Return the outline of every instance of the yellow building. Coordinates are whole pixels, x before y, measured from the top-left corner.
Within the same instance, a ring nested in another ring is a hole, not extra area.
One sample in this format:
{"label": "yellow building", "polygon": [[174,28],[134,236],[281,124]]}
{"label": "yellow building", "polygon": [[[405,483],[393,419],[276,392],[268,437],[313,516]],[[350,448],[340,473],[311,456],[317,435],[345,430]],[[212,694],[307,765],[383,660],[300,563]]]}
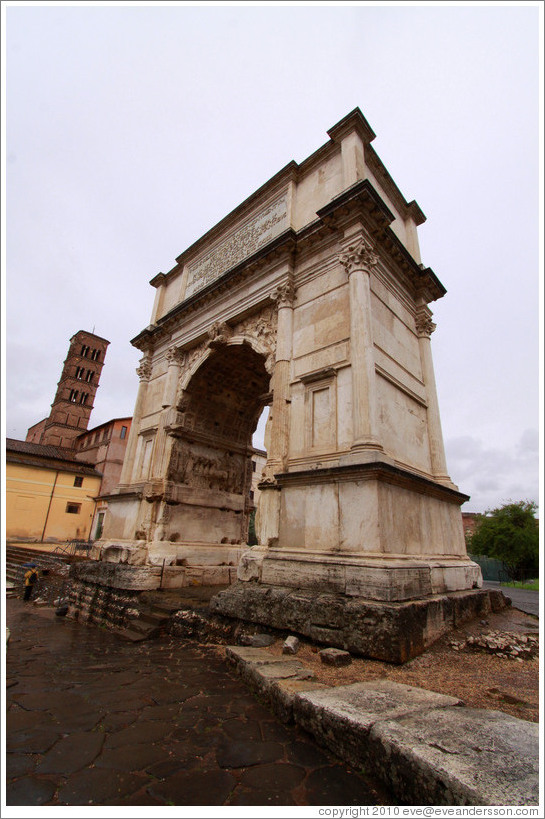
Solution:
{"label": "yellow building", "polygon": [[6,537],[11,540],[60,541],[89,538],[95,509],[95,500],[100,491],[101,475],[93,465],[76,460],[74,452],[65,448],[31,443],[7,438],[6,443]]}

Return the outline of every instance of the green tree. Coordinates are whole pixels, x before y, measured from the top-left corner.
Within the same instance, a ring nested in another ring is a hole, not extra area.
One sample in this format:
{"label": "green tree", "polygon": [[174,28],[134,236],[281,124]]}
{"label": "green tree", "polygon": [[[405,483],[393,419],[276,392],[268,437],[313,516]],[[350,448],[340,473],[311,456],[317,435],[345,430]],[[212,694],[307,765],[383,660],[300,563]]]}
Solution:
{"label": "green tree", "polygon": [[524,579],[530,577],[537,577],[539,572],[539,535],[538,522],[536,518],[537,504],[530,501],[509,502],[498,508],[489,510],[480,519],[473,534],[469,539],[468,550],[474,555],[484,555],[501,561],[512,579]]}

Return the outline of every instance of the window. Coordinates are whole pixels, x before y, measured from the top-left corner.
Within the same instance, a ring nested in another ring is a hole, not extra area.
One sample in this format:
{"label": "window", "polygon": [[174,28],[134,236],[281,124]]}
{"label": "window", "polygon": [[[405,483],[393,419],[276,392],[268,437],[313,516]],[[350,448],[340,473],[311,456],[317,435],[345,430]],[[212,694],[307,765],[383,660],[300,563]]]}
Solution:
{"label": "window", "polygon": [[94,349],[91,352],[91,359],[95,361],[98,361],[100,353],[100,350]]}
{"label": "window", "polygon": [[83,357],[87,357],[90,351],[90,347],[86,345],[83,345],[81,349],[81,351],[80,355]]}
{"label": "window", "polygon": [[82,393],[80,398],[79,401],[80,404],[86,404],[88,397],[89,394],[87,393]]}
{"label": "window", "polygon": [[107,441],[106,440],[108,436],[108,428],[106,427],[103,432],[102,439],[103,441]]}
{"label": "window", "polygon": [[74,479],[74,486],[77,487],[81,487],[83,483],[83,477],[81,476],[76,476]]}
{"label": "window", "polygon": [[91,383],[93,379],[94,375],[94,372],[90,370],[88,370],[86,376],[86,381],[89,383]]}
{"label": "window", "polygon": [[81,509],[81,504],[79,503],[72,503],[68,502],[66,506],[66,513],[73,514],[79,514]]}
{"label": "window", "polygon": [[126,426],[122,426],[121,428],[120,437],[122,439],[126,438],[127,428]]}
{"label": "window", "polygon": [[79,392],[80,391],[76,390],[72,389],[70,392],[69,399],[71,402],[76,403],[78,398]]}
{"label": "window", "polygon": [[83,367],[77,367],[76,370],[76,378],[78,379],[82,379],[85,371]]}

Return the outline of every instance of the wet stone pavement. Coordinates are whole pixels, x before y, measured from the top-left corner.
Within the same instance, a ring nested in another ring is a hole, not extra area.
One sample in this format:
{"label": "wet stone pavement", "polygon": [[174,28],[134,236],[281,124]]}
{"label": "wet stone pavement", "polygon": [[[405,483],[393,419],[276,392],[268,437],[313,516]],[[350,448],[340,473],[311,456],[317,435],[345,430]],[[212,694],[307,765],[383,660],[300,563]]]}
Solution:
{"label": "wet stone pavement", "polygon": [[261,806],[278,805],[331,806],[395,804],[392,796],[317,746],[310,737],[294,727],[283,725],[266,706],[259,703],[213,648],[164,637],[137,644],[125,642],[107,630],[56,617],[52,609],[39,608],[15,598],[7,600],[6,618],[11,634],[7,652],[6,731],[7,805],[142,805]]}

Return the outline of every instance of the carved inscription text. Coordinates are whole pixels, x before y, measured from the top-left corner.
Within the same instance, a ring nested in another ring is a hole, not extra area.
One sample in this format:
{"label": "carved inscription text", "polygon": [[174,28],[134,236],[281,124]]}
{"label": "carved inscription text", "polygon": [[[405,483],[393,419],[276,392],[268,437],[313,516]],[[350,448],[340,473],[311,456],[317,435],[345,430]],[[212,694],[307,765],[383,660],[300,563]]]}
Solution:
{"label": "carved inscription text", "polygon": [[188,276],[185,297],[186,299],[218,278],[224,273],[266,244],[287,228],[287,212],[286,197],[283,196],[243,224],[201,258],[188,267]]}

